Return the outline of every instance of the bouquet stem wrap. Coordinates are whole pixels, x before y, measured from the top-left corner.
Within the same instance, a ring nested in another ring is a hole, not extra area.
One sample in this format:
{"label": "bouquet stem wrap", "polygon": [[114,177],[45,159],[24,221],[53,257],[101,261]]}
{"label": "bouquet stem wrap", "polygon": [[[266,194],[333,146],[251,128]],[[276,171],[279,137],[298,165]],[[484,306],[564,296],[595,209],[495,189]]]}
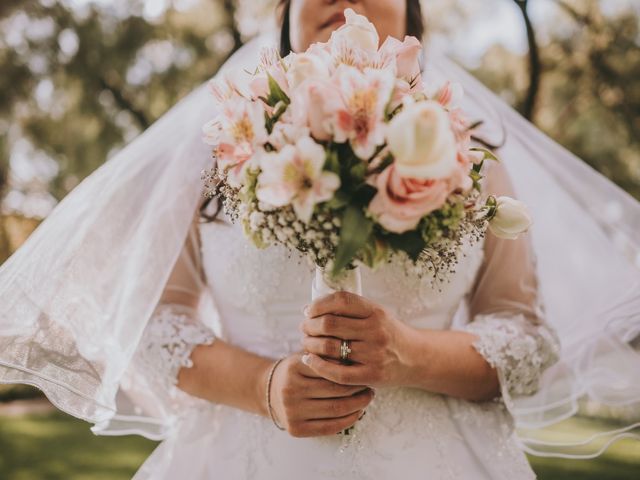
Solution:
{"label": "bouquet stem wrap", "polygon": [[345,269],[336,277],[331,276],[329,271],[319,266],[316,266],[314,279],[312,285],[312,290],[311,299],[315,300],[326,295],[339,291],[345,291],[356,294],[362,295],[361,273],[360,266],[350,269]]}
{"label": "bouquet stem wrap", "polygon": [[[314,278],[312,284],[312,292],[311,297],[313,301],[326,295],[340,291],[345,291],[356,294],[362,295],[361,268],[359,265],[352,268],[344,269],[336,276],[331,275],[330,269],[321,267],[316,264]],[[341,435],[349,435],[355,426],[352,426],[340,432]]]}

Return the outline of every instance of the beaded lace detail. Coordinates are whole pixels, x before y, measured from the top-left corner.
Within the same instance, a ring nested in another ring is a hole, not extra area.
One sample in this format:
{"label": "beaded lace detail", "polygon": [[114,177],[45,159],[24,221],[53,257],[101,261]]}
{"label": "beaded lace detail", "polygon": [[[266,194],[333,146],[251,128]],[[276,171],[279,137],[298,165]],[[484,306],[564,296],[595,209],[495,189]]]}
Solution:
{"label": "beaded lace detail", "polygon": [[474,344],[475,349],[494,367],[498,369],[502,385],[502,389],[512,395],[531,395],[537,391],[541,374],[549,366],[557,361],[559,354],[559,344],[555,333],[544,323],[534,324],[525,318],[523,314],[513,315],[477,315],[474,320],[466,326],[466,330],[478,335],[479,339]]}
{"label": "beaded lace detail", "polygon": [[172,403],[201,403],[200,399],[190,396],[177,387],[177,377],[181,368],[189,368],[194,365],[190,357],[193,349],[200,344],[212,344],[215,339],[214,332],[197,321],[195,310],[181,304],[161,304],[156,309],[145,330],[136,354],[136,362],[148,377],[153,379],[153,384],[163,387],[169,396]]}

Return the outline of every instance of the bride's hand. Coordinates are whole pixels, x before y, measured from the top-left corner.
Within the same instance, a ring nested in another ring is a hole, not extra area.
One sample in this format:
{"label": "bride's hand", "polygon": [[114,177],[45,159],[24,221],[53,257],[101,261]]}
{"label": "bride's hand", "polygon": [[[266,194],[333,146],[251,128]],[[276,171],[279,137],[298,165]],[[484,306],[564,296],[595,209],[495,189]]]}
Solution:
{"label": "bride's hand", "polygon": [[284,359],[275,369],[271,386],[271,404],[276,421],[294,437],[310,437],[335,434],[351,426],[357,421],[373,398],[373,390],[364,386],[351,386],[339,385],[316,374],[300,360],[303,353],[296,353]]}
{"label": "bride's hand", "polygon": [[[409,373],[409,362],[406,358],[408,339],[411,334],[410,327],[400,321],[378,304],[358,295],[347,292],[336,292],[315,301],[305,309],[305,318],[300,329],[307,335],[303,339],[303,348],[310,354],[303,357],[303,361],[317,374],[334,382],[345,385],[393,386],[405,384]],[[347,365],[334,362],[330,359],[340,359],[341,339],[349,340],[351,351],[347,358],[352,363]]]}

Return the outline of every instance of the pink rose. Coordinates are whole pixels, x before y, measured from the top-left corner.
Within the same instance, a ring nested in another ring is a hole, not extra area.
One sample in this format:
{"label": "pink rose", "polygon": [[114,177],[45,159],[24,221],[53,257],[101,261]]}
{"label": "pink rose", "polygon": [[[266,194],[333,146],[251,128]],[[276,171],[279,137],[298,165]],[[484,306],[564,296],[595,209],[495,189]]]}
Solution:
{"label": "pink rose", "polygon": [[403,177],[398,174],[393,163],[377,176],[374,181],[378,191],[369,205],[369,211],[376,216],[379,224],[388,230],[395,233],[402,233],[416,228],[421,218],[433,211],[443,206],[451,190],[451,185],[449,179],[422,179]]}

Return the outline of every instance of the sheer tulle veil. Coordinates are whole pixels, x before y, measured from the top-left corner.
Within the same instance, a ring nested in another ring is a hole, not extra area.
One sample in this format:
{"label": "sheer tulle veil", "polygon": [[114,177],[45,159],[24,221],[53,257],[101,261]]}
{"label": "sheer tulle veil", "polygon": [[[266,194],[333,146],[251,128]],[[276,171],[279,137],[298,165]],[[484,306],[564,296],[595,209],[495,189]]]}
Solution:
{"label": "sheer tulle veil", "polygon": [[[160,297],[183,246],[202,196],[201,170],[210,166],[211,154],[201,140],[201,126],[214,115],[207,88],[203,85],[174,107],[142,135],[90,175],[61,202],[18,251],[0,267],[0,383],[28,383],[41,388],[58,408],[95,424],[94,432],[108,434],[139,433],[151,438],[166,438],[172,426],[156,417],[133,411],[119,393],[123,382],[131,381],[130,362],[145,326]],[[577,414],[580,399],[589,399],[606,406],[620,407],[640,418],[640,353],[631,347],[640,334],[640,203],[539,131],[483,85],[446,56],[434,40],[425,51],[424,77],[435,84],[446,79],[462,84],[465,94],[462,107],[482,123],[482,137],[503,146],[497,151],[513,181],[519,198],[527,203],[535,220],[531,231],[547,320],[557,329],[562,345],[562,360],[545,372],[539,391],[534,396],[505,399],[515,419],[522,447],[532,454],[577,457],[595,456],[616,438],[632,436],[640,440],[640,419],[629,414],[617,428],[565,442],[550,441],[541,430]],[[231,58],[222,71],[249,67],[257,62],[261,45],[275,43],[270,35],[251,41]],[[215,316],[215,305],[205,300],[200,307]]]}

